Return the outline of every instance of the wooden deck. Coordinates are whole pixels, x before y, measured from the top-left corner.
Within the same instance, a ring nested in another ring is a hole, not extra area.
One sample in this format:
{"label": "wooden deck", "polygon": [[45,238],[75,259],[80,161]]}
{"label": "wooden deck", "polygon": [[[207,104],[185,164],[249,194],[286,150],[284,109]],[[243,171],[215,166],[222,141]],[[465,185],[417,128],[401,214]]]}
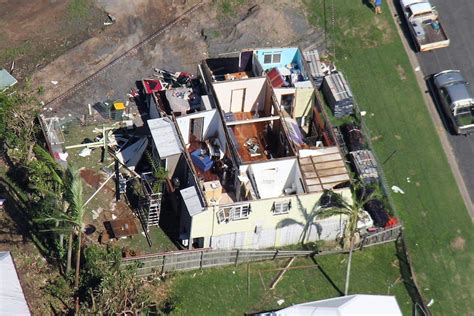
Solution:
{"label": "wooden deck", "polygon": [[311,192],[320,192],[326,189],[330,189],[339,184],[350,180],[350,178],[343,159],[339,152],[337,147],[328,147],[321,149],[320,155],[315,155],[299,158],[299,161],[304,181],[310,193]]}

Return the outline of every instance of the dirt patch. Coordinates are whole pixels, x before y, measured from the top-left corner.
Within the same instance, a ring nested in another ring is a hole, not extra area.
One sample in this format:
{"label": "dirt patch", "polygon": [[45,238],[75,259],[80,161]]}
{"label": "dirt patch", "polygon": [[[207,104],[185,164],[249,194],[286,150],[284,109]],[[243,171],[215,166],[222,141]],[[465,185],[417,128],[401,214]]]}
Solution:
{"label": "dirt patch", "polygon": [[460,236],[457,237],[451,241],[451,248],[455,250],[461,251],[464,250],[465,244],[465,239]]}
{"label": "dirt patch", "polygon": [[387,19],[382,18],[378,16],[375,16],[375,25],[377,29],[381,32],[382,38],[382,42],[385,43],[389,43],[393,41],[394,35],[393,29],[390,26]]}
{"label": "dirt patch", "polygon": [[403,138],[399,135],[394,135],[394,136],[397,140],[401,140]]}
{"label": "dirt patch", "polygon": [[384,138],[383,137],[382,135],[375,135],[377,136],[373,136],[371,139],[372,141],[376,141]]}
{"label": "dirt patch", "polygon": [[103,22],[107,20],[105,12],[97,7],[92,0],[49,1],[45,0],[30,1],[20,0],[2,0],[0,4],[0,27],[3,31],[0,35],[0,67],[10,69],[11,62],[15,60],[14,76],[21,80],[30,75],[33,71],[40,68],[88,38],[101,32],[103,28]]}
{"label": "dirt patch", "polygon": [[102,181],[103,175],[94,170],[85,168],[85,169],[80,170],[80,175],[87,184],[93,188],[98,188]]}
{"label": "dirt patch", "polygon": [[401,80],[403,81],[407,79],[405,70],[404,69],[400,64],[397,64],[396,67],[396,69],[398,73]]}

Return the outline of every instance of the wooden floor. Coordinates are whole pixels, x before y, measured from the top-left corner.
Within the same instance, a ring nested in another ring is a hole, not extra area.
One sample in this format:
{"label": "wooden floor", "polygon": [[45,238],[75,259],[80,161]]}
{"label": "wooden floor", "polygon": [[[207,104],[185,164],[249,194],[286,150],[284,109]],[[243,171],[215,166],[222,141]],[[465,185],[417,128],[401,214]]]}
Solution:
{"label": "wooden floor", "polygon": [[[265,149],[267,144],[264,138],[264,132],[267,122],[254,122],[254,123],[234,125],[229,127],[233,132],[235,136],[236,142],[239,145],[237,150],[242,162],[265,161],[270,159],[265,153]],[[260,149],[258,153],[260,155],[252,155],[245,144],[249,139],[253,139],[258,145]]]}

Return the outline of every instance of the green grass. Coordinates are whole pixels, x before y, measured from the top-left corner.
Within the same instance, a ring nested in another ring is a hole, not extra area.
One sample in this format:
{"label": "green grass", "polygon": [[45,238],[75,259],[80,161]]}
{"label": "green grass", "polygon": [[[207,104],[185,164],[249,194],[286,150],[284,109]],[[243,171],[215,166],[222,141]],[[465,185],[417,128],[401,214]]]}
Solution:
{"label": "green grass", "polygon": [[[241,315],[245,313],[258,312],[286,307],[298,303],[335,297],[340,295],[336,287],[343,291],[347,255],[334,255],[317,258],[317,262],[335,285],[334,288],[325,276],[315,265],[311,259],[297,259],[291,267],[302,266],[309,266],[308,268],[288,270],[274,290],[269,290],[269,286],[277,274],[276,268],[284,266],[286,261],[254,263],[250,264],[250,292],[248,292],[247,277],[247,265],[243,265],[178,274],[170,279],[170,292],[175,308],[172,313],[176,315]],[[353,259],[354,267],[352,271],[351,288],[351,293],[368,294],[385,294],[395,295],[402,311],[408,315],[411,308],[411,301],[399,276],[398,260],[395,255],[395,248],[392,243],[387,245],[366,249],[362,252],[355,253]],[[276,303],[280,299],[284,299],[284,303],[280,306]]]}
{"label": "green grass", "polygon": [[13,47],[9,47],[2,50],[0,50],[0,64],[7,63],[11,63],[12,61],[17,59],[23,55],[27,54],[31,52],[33,48],[30,42],[26,41],[21,44],[17,46]]}
{"label": "green grass", "polygon": [[87,18],[89,15],[92,5],[90,0],[70,0],[70,1],[67,8],[69,17],[73,19],[80,19]]}
{"label": "green grass", "polygon": [[219,9],[224,16],[231,16],[236,15],[236,11],[239,6],[243,5],[246,1],[244,0],[219,0],[217,3]]}
{"label": "green grass", "polygon": [[[365,120],[372,137],[377,136],[377,140],[373,141],[375,150],[380,162],[385,161],[391,153],[396,152],[383,166],[389,187],[396,184],[404,190],[406,194],[392,194],[395,209],[405,225],[408,244],[420,290],[427,300],[435,299],[431,309],[435,315],[466,315],[472,312],[472,304],[465,303],[474,301],[474,234],[473,225],[459,192],[434,126],[425,105],[414,75],[387,6],[383,6],[383,15],[377,17],[359,1],[334,0],[335,18],[336,23],[334,29],[331,22],[327,23],[332,41],[331,51],[336,52],[336,64],[346,75],[361,109],[369,112]],[[306,1],[313,24],[323,25],[322,5],[319,0]],[[329,5],[327,16],[331,17]],[[410,176],[410,183],[405,179]]]}

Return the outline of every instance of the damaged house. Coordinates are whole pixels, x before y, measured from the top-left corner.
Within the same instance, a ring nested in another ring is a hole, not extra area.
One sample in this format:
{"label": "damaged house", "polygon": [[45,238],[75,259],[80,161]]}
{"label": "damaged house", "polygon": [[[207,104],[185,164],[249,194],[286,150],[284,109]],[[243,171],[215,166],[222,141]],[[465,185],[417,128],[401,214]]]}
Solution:
{"label": "damaged house", "polygon": [[[151,120],[148,121],[153,142],[154,157],[162,162],[168,173],[167,190],[169,206],[176,214],[180,242],[184,247],[241,248],[266,248],[283,246],[300,242],[307,215],[326,189],[334,189],[347,199],[351,198],[348,183],[350,179],[345,163],[322,114],[312,82],[307,75],[306,62],[299,48],[271,48],[243,51],[236,57],[206,59],[198,67],[198,78],[184,86],[166,88],[157,80],[143,80]],[[335,216],[317,221],[307,231],[307,241],[335,239],[344,230],[345,217]]]}

